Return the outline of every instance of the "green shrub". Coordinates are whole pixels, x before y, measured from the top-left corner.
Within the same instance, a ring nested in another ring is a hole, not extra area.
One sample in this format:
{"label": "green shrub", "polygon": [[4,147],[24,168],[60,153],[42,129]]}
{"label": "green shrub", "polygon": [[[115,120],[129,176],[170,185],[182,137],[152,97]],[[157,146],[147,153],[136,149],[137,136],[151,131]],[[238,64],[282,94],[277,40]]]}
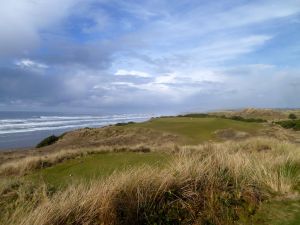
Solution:
{"label": "green shrub", "polygon": [[225,118],[239,121],[248,122],[253,122],[260,123],[267,122],[266,120],[259,118],[244,118],[240,116],[233,116],[229,117],[225,117]]}
{"label": "green shrub", "polygon": [[55,142],[59,140],[59,137],[55,136],[56,135],[52,135],[44,139],[39,143],[37,144],[36,148],[39,148],[51,145],[55,143]]}
{"label": "green shrub", "polygon": [[293,129],[297,131],[299,131],[300,129],[300,119],[296,120],[287,120],[276,122],[276,124],[277,124],[284,128],[289,129]]}
{"label": "green shrub", "polygon": [[297,116],[294,114],[292,113],[288,115],[290,116],[287,118],[292,119],[294,119],[292,120],[297,119]]}
{"label": "green shrub", "polygon": [[130,122],[126,122],[128,123],[124,122],[116,123],[115,126],[124,126],[132,124],[135,124],[135,122],[131,121]]}
{"label": "green shrub", "polygon": [[179,115],[178,117],[187,117],[198,118],[202,118],[213,117],[208,114],[202,113],[192,113],[190,114]]}

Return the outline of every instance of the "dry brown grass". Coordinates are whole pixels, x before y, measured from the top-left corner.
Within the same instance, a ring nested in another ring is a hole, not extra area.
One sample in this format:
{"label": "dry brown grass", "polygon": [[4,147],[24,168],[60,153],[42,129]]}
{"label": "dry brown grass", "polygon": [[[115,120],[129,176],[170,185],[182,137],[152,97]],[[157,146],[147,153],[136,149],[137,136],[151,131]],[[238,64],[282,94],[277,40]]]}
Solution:
{"label": "dry brown grass", "polygon": [[15,224],[19,223],[20,219],[24,217],[29,214],[33,210],[45,201],[51,196],[51,190],[44,184],[40,184],[38,185],[19,177],[15,178],[6,177],[1,179],[0,180],[0,224],[6,225],[11,224]]}
{"label": "dry brown grass", "polygon": [[272,139],[263,139],[259,138],[240,142],[228,142],[220,144],[208,144],[196,146],[188,146],[176,149],[176,155],[170,164],[162,170],[146,167],[116,174],[103,181],[94,181],[89,184],[83,183],[78,185],[74,185],[43,202],[35,209],[26,215],[22,214],[19,221],[9,221],[9,224],[36,225],[55,225],[70,224],[74,225],[115,224],[196,224],[233,224],[238,221],[251,217],[257,210],[261,201],[275,194],[283,196],[295,193],[294,187],[299,183],[298,167],[300,162],[300,149],[296,146],[287,142],[282,142]]}
{"label": "dry brown grass", "polygon": [[219,116],[224,115],[229,117],[234,116],[240,116],[244,118],[259,118],[269,120],[273,120],[286,119],[288,115],[283,111],[281,110],[270,109],[258,108],[247,108],[237,111],[230,111],[232,110],[213,112],[209,114],[213,115],[217,115]]}
{"label": "dry brown grass", "polygon": [[80,129],[66,133],[63,138],[53,145],[44,147],[39,149],[33,149],[18,151],[0,152],[0,175],[23,175],[33,170],[51,166],[65,160],[90,154],[103,153],[101,152],[136,151],[147,151],[159,149],[168,149],[175,144],[178,138],[176,135],[171,134],[144,128],[119,127],[113,126],[101,128],[86,128]]}
{"label": "dry brown grass", "polygon": [[152,146],[159,146],[163,143],[172,143],[176,142],[179,137],[173,134],[163,132],[151,129],[137,127],[119,126],[108,126],[110,127],[98,128],[88,128],[80,129],[67,133],[59,140],[55,144],[49,147],[56,149],[69,148],[67,149],[73,148],[77,149],[78,147],[85,148],[89,147],[108,146],[118,146],[122,145],[127,146],[143,145]]}
{"label": "dry brown grass", "polygon": [[0,165],[0,176],[24,175],[35,170],[44,168],[49,167],[67,160],[82,157],[93,154],[98,154],[110,152],[143,152],[158,151],[162,149],[162,148],[166,151],[174,148],[174,144],[170,144],[166,143],[160,147],[148,147],[144,145],[140,145],[128,146],[124,145],[118,146],[102,146],[91,148],[86,148],[68,149],[57,151],[51,153],[40,155],[33,156],[29,155],[29,156],[7,162]]}

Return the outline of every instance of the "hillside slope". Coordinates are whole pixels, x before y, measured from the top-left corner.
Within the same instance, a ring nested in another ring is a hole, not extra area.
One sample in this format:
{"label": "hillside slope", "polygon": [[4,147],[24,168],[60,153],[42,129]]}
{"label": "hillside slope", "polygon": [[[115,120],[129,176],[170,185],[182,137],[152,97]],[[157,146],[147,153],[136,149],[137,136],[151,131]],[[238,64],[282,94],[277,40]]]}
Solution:
{"label": "hillside slope", "polygon": [[238,110],[229,110],[227,111],[213,112],[209,114],[214,115],[222,116],[223,115],[229,117],[236,116],[240,116],[244,118],[256,118],[268,120],[275,120],[286,119],[288,118],[288,114],[281,110],[268,109],[248,108],[244,108],[246,109]]}

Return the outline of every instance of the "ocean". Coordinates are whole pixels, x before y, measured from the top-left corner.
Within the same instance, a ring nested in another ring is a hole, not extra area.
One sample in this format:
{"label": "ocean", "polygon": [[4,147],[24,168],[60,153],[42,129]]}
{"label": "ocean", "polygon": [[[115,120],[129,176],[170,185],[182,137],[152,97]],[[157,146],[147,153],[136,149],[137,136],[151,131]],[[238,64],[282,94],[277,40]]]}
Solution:
{"label": "ocean", "polygon": [[126,114],[104,115],[86,115],[57,113],[37,112],[0,112],[0,150],[33,147],[43,139],[48,136],[53,135],[59,135],[67,131],[73,130],[77,128],[90,127],[100,127],[121,122],[127,122],[131,121],[138,122],[144,121],[149,119],[154,115],[144,114]]}

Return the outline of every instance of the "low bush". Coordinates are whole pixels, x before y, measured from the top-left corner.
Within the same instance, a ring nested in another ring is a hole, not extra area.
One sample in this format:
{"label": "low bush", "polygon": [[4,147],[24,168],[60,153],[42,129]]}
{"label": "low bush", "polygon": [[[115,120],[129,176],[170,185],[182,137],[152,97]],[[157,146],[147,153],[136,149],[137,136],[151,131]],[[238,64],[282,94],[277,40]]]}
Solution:
{"label": "low bush", "polygon": [[129,122],[124,122],[116,123],[115,126],[127,126],[125,125],[135,124],[135,122],[131,121]]}
{"label": "low bush", "polygon": [[230,117],[225,117],[225,118],[233,120],[241,121],[246,122],[253,122],[260,123],[267,122],[266,120],[259,118],[244,118],[240,116],[232,116]]}
{"label": "low bush", "polygon": [[52,135],[44,139],[39,143],[36,145],[36,148],[39,148],[51,145],[58,141],[59,139],[59,137],[54,135]]}
{"label": "low bush", "polygon": [[294,119],[292,120],[297,119],[297,116],[294,114],[292,113],[288,115],[290,116],[287,118],[292,119]]}
{"label": "low bush", "polygon": [[214,117],[208,114],[202,113],[189,113],[191,114],[178,115],[178,117],[188,117],[197,118],[201,118]]}
{"label": "low bush", "polygon": [[292,129],[298,131],[300,130],[300,119],[296,120],[289,120],[279,121],[275,123],[277,124],[284,128],[288,129]]}

